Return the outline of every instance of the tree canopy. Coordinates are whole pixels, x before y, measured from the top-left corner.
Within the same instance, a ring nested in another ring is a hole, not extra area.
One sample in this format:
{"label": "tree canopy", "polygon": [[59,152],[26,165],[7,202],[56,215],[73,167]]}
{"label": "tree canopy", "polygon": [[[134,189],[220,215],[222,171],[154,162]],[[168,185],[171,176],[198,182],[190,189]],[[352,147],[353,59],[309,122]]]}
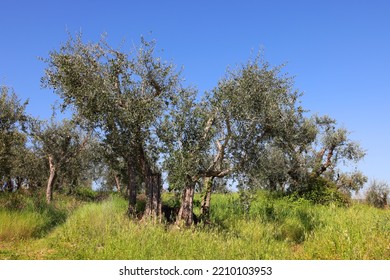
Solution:
{"label": "tree canopy", "polygon": [[1,186],[2,188],[4,183],[8,185],[8,189],[13,190],[12,178],[18,176],[18,169],[23,166],[21,159],[21,151],[25,150],[26,140],[27,140],[23,130],[25,130],[25,124],[28,119],[27,115],[25,112],[25,108],[28,102],[21,103],[14,91],[7,87],[3,86],[1,87],[0,104],[0,178]]}
{"label": "tree canopy", "polygon": [[[209,92],[201,93],[194,87],[183,86],[181,76],[173,64],[157,56],[156,45],[141,38],[139,46],[127,52],[110,47],[104,36],[97,42],[84,42],[81,34],[77,34],[44,59],[46,70],[41,82],[46,87],[52,89],[61,99],[60,109],[72,111],[72,120],[38,121],[25,114],[26,103],[22,103],[10,89],[2,86],[0,102],[0,177],[2,185],[21,185],[22,180],[28,180],[32,186],[46,186],[46,201],[51,202],[54,188],[61,189],[64,184],[70,192],[79,185],[92,186],[92,180],[101,179],[107,188],[123,193],[128,199],[128,214],[133,217],[140,216],[136,206],[138,193],[146,193],[144,218],[161,219],[161,195],[165,173],[169,190],[180,194],[180,207],[177,211],[177,223],[189,226],[198,219],[193,215],[194,193],[199,190],[202,194],[201,217],[207,223],[213,189],[227,189],[221,185],[231,180],[240,189],[263,189],[297,197],[304,197],[323,204],[334,197],[343,198],[362,188],[368,179],[356,168],[356,163],[364,157],[365,152],[358,143],[351,140],[347,129],[338,126],[336,121],[328,116],[309,115],[309,110],[302,107],[300,100],[302,95],[294,86],[294,79],[284,73],[284,65],[273,67],[259,55],[228,71]],[[26,164],[33,165],[36,171],[26,168]]]}
{"label": "tree canopy", "polygon": [[[53,51],[46,61],[48,65],[43,81],[44,85],[53,88],[62,99],[64,108],[70,106],[75,109],[78,116],[84,120],[99,133],[106,149],[106,153],[112,160],[107,161],[113,163],[117,159],[121,159],[126,165],[126,173],[122,176],[127,182],[127,187],[129,195],[129,214],[135,214],[135,209],[138,179],[144,182],[149,193],[159,193],[161,186],[154,178],[161,177],[160,172],[157,168],[157,159],[153,152],[155,148],[153,144],[155,140],[153,127],[159,117],[163,115],[176,92],[178,76],[174,71],[173,65],[153,56],[155,49],[155,43],[141,39],[141,46],[129,54],[110,48],[104,39],[97,43],[84,43],[80,34],[75,38],[70,37],[67,43],[62,46],[59,51]],[[155,203],[151,201],[148,206],[156,205],[150,211],[153,216],[158,216],[160,201]]]}

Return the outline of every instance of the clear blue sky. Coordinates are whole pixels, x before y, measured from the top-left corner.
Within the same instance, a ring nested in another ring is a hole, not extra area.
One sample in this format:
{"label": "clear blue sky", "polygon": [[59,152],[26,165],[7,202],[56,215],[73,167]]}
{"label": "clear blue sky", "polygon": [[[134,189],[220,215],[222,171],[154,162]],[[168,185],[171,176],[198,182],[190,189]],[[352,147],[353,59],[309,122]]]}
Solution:
{"label": "clear blue sky", "polygon": [[49,51],[56,48],[67,39],[67,31],[74,33],[82,30],[84,38],[92,41],[98,39],[101,33],[107,32],[109,44],[117,47],[122,39],[126,39],[128,44],[137,43],[141,35],[157,41],[157,47],[164,50],[161,56],[184,68],[183,75],[189,84],[196,85],[201,92],[211,89],[224,74],[227,67],[246,61],[253,52],[263,48],[266,59],[273,65],[287,62],[286,71],[296,77],[296,87],[305,93],[302,99],[304,107],[310,109],[312,113],[327,114],[337,119],[341,125],[352,131],[351,138],[360,142],[368,154],[359,167],[369,177],[390,182],[390,124],[390,2],[373,0],[361,1],[227,1],[115,1],[74,1],[21,1],[15,0],[0,2],[0,84],[11,86],[23,100],[30,98],[28,113],[45,119],[51,115],[51,105],[55,99],[54,93],[41,89],[40,82],[45,65],[37,57],[47,57]]}

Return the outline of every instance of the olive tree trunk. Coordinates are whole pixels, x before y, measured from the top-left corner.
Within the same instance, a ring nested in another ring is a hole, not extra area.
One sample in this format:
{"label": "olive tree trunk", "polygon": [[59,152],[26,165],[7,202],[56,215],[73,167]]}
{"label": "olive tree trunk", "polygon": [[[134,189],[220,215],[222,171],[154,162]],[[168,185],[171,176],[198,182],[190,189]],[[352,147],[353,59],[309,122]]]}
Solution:
{"label": "olive tree trunk", "polygon": [[118,194],[119,193],[121,193],[121,187],[120,180],[117,174],[114,174],[114,178]]}
{"label": "olive tree trunk", "polygon": [[162,188],[161,179],[161,174],[157,173],[153,173],[149,172],[148,176],[146,178],[145,190],[146,194],[146,206],[144,216],[146,218],[151,218],[155,221],[159,220],[160,222],[161,220],[161,186]]}
{"label": "olive tree trunk", "polygon": [[150,218],[157,222],[157,220],[161,221],[161,213],[162,209],[161,202],[161,187],[162,189],[161,174],[158,172],[153,172],[152,167],[142,144],[139,144],[138,148],[139,158],[139,162],[142,168],[142,170],[145,186],[146,204],[143,219],[148,219]]}
{"label": "olive tree trunk", "polygon": [[213,181],[214,177],[204,177],[203,186],[203,195],[201,205],[201,215],[200,213],[201,220],[203,220],[205,222],[209,221],[210,215],[210,206],[212,190]]}
{"label": "olive tree trunk", "polygon": [[137,192],[136,171],[136,167],[134,163],[130,158],[128,161],[127,167],[128,177],[127,192],[129,201],[128,210],[128,215],[131,216],[136,216],[136,210]]}
{"label": "olive tree trunk", "polygon": [[53,198],[53,191],[54,183],[56,175],[56,168],[54,163],[53,158],[50,154],[48,158],[49,162],[49,168],[50,172],[48,181],[47,185],[46,194],[46,201],[49,205],[50,204]]}
{"label": "olive tree trunk", "polygon": [[181,204],[177,218],[177,222],[176,223],[180,225],[183,224],[187,226],[191,226],[194,222],[193,217],[193,200],[194,196],[195,184],[194,183],[190,183],[185,186],[185,187],[183,191],[181,200]]}

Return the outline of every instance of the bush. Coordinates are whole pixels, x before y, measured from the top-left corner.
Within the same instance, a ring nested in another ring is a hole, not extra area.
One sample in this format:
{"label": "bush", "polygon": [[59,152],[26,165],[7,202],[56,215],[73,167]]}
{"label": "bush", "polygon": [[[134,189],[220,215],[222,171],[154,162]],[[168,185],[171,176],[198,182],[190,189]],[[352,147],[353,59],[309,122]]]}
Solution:
{"label": "bush", "polygon": [[303,198],[312,202],[316,204],[320,204],[324,205],[335,204],[339,206],[346,206],[350,204],[350,198],[346,194],[339,191],[335,184],[325,178],[321,177],[311,177],[305,186],[296,192],[292,194],[292,197]]}
{"label": "bush", "polygon": [[26,206],[26,200],[24,199],[24,195],[18,192],[14,193],[1,193],[0,202],[0,208],[1,208],[13,211],[23,210]]}
{"label": "bush", "polygon": [[366,201],[368,204],[378,208],[382,208],[386,207],[390,190],[389,185],[385,182],[379,182],[375,180],[370,184],[370,185],[366,193]]}
{"label": "bush", "polygon": [[176,195],[174,195],[171,193],[163,193],[162,196],[162,204],[172,208],[180,208],[180,204],[181,204],[180,200],[180,196]]}
{"label": "bush", "polygon": [[87,187],[77,187],[79,188],[75,188],[74,193],[80,200],[90,202],[95,201],[99,199],[99,192],[97,192]]}
{"label": "bush", "polygon": [[27,193],[20,191],[12,193],[6,193],[0,197],[0,208],[2,208],[11,211],[21,211],[42,212],[46,209],[47,206],[44,194],[43,192]]}

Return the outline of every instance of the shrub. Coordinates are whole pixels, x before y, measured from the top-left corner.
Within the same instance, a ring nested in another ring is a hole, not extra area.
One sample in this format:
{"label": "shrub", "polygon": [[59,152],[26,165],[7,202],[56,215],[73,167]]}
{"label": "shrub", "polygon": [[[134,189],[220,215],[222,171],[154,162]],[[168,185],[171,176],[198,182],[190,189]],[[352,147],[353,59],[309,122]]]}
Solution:
{"label": "shrub", "polygon": [[34,212],[34,211],[38,212],[42,212],[47,206],[45,198],[42,192],[31,193],[27,193],[20,191],[12,193],[6,193],[0,197],[0,208],[2,208],[11,211],[20,211],[24,210]]}
{"label": "shrub", "polygon": [[180,200],[179,196],[174,195],[166,193],[164,193],[162,199],[162,214],[165,220],[164,221],[168,223],[172,223],[175,222],[177,214],[178,214],[180,206]]}
{"label": "shrub", "polygon": [[15,193],[4,193],[0,198],[0,208],[6,209],[8,210],[15,211],[24,209],[26,205],[25,202],[24,196],[21,193],[17,192]]}
{"label": "shrub", "polygon": [[387,183],[374,180],[370,185],[366,193],[366,201],[368,204],[378,208],[384,208],[387,204],[388,198],[390,191],[390,189]]}
{"label": "shrub", "polygon": [[173,208],[179,208],[181,203],[180,200],[180,196],[169,193],[163,193],[162,198],[162,204]]}
{"label": "shrub", "polygon": [[94,201],[98,199],[99,197],[99,193],[95,191],[90,188],[86,187],[77,187],[79,188],[75,188],[74,193],[80,200],[87,201]]}
{"label": "shrub", "polygon": [[292,197],[303,198],[317,204],[327,205],[332,203],[341,206],[346,206],[350,204],[350,198],[346,194],[339,191],[336,185],[332,182],[322,177],[310,177],[310,178],[305,186],[296,192],[292,194]]}

